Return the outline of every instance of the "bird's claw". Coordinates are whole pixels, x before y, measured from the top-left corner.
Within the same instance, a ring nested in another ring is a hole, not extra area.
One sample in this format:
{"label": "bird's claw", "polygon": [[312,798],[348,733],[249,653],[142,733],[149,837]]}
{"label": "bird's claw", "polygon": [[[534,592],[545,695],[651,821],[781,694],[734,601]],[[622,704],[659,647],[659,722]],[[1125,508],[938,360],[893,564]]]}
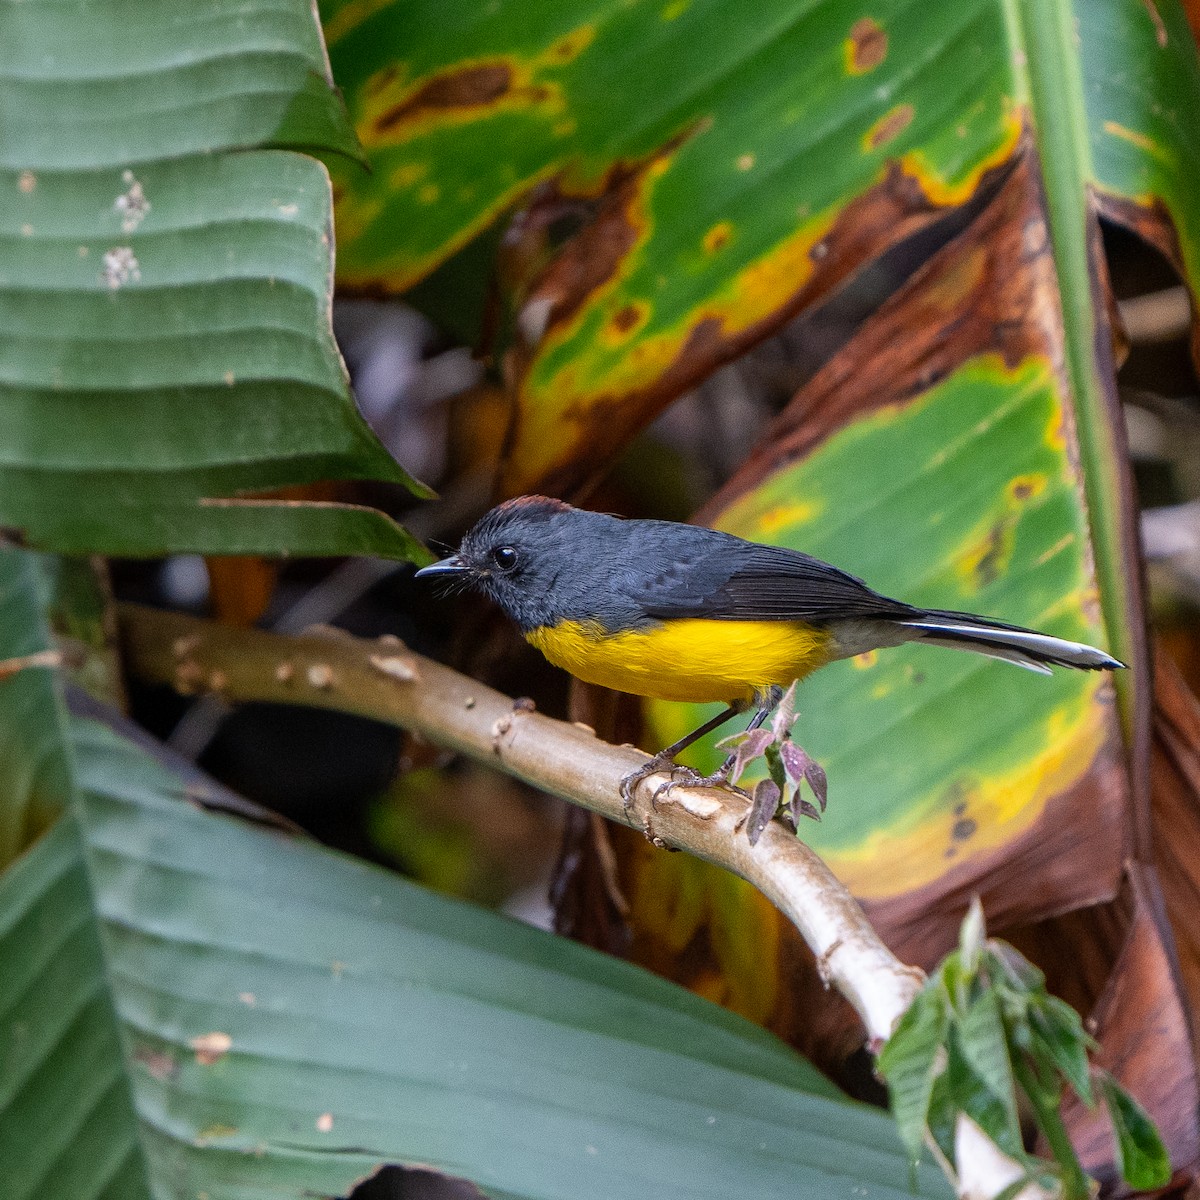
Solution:
{"label": "bird's claw", "polygon": [[620,786],[620,793],[624,809],[627,814],[634,808],[634,794],[638,786],[648,777],[674,767],[672,762],[659,756],[654,756],[646,761],[643,765],[626,775],[622,780]]}
{"label": "bird's claw", "polygon": [[660,800],[665,799],[676,787],[719,787],[746,796],[745,792],[731,783],[729,770],[724,766],[716,772],[705,776],[695,769],[687,766],[674,766],[671,771],[671,778],[656,789],[651,798],[651,807],[657,809]]}
{"label": "bird's claw", "polygon": [[677,787],[721,787],[744,796],[747,792],[730,783],[729,763],[710,775],[704,775],[693,768],[676,764],[656,756],[622,779],[620,787],[621,798],[627,813],[633,808],[636,788],[649,776],[668,770],[671,776],[668,781],[656,788],[651,797],[651,809],[657,809],[660,801],[664,799]]}

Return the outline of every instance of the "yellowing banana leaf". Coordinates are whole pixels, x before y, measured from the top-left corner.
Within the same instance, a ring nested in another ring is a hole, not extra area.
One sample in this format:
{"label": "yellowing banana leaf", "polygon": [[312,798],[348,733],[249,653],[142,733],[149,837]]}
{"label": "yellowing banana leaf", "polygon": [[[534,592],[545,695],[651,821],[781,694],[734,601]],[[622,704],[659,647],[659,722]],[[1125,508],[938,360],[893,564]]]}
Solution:
{"label": "yellowing banana leaf", "polygon": [[[1022,121],[1013,100],[1004,9],[996,0],[949,5],[766,2],[750,12],[725,2],[586,0],[535,7],[510,0],[489,6],[331,1],[323,6],[332,61],[373,172],[338,171],[339,283],[400,293],[422,279],[513,206],[533,199],[534,213],[593,214],[516,295],[517,409],[503,489],[571,491],[595,477],[636,430],[679,393],[833,288],[864,263],[973,195],[984,176],[1013,157]],[[486,263],[473,260],[477,292],[487,286]]]}

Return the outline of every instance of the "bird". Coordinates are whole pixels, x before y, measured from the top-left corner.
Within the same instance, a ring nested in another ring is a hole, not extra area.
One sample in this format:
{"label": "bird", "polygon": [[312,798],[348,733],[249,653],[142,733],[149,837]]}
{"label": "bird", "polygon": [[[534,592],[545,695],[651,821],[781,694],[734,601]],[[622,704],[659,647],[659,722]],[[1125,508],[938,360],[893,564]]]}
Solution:
{"label": "bird", "polygon": [[621,794],[628,811],[637,784],[654,773],[670,771],[670,781],[655,792],[654,801],[677,783],[729,787],[734,754],[711,776],[675,764],[677,754],[739,714],[755,709],[749,728],[761,727],[788,687],[833,661],[912,642],[976,653],[1049,675],[1053,666],[1086,670],[1117,670],[1126,665],[1100,649],[976,614],[917,607],[878,593],[854,575],[797,550],[754,542],[703,526],[661,520],[629,519],[577,508],[557,499],[529,494],[491,508],[463,537],[457,552],[415,574],[453,582],[489,597],[550,662],[588,683],[663,701],[724,702],[726,709],[655,755],[622,781]]}

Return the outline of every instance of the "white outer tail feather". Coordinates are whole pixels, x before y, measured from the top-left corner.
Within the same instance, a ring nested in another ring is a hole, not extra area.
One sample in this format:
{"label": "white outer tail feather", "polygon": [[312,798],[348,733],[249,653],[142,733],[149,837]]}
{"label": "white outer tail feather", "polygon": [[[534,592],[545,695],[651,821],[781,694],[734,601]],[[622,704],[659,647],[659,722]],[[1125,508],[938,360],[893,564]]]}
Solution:
{"label": "white outer tail feather", "polygon": [[[1086,669],[1119,669],[1123,664],[1097,648],[1029,630],[978,623],[941,613],[896,623],[914,630],[921,641],[953,649],[970,651],[1005,661],[1041,673],[1050,674],[1050,664]],[[949,636],[939,638],[938,632]]]}

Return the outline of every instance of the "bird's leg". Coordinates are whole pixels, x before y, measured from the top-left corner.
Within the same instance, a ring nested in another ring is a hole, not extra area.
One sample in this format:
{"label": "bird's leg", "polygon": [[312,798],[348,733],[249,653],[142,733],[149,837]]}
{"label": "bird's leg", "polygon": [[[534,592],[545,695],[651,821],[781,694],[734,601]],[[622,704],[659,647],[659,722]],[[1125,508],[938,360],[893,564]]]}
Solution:
{"label": "bird's leg", "polygon": [[[637,786],[649,776],[669,768],[679,770],[674,761],[677,755],[701,738],[745,711],[746,704],[739,702],[733,704],[676,742],[656,754],[640,767],[622,778],[620,790],[624,808],[628,811],[633,807],[633,794]],[[656,791],[655,800],[659,797]]]}
{"label": "bird's leg", "polygon": [[[652,806],[657,806],[658,801],[667,796],[674,787],[680,786],[711,787],[723,786],[739,792],[730,782],[730,776],[737,759],[737,753],[728,755],[718,770],[706,776],[692,768],[684,766],[675,766],[671,772],[671,779],[656,790],[652,798]],[[758,707],[745,732],[751,732],[761,727],[778,704],[783,695],[783,690],[778,687],[774,687],[756,696]]]}

